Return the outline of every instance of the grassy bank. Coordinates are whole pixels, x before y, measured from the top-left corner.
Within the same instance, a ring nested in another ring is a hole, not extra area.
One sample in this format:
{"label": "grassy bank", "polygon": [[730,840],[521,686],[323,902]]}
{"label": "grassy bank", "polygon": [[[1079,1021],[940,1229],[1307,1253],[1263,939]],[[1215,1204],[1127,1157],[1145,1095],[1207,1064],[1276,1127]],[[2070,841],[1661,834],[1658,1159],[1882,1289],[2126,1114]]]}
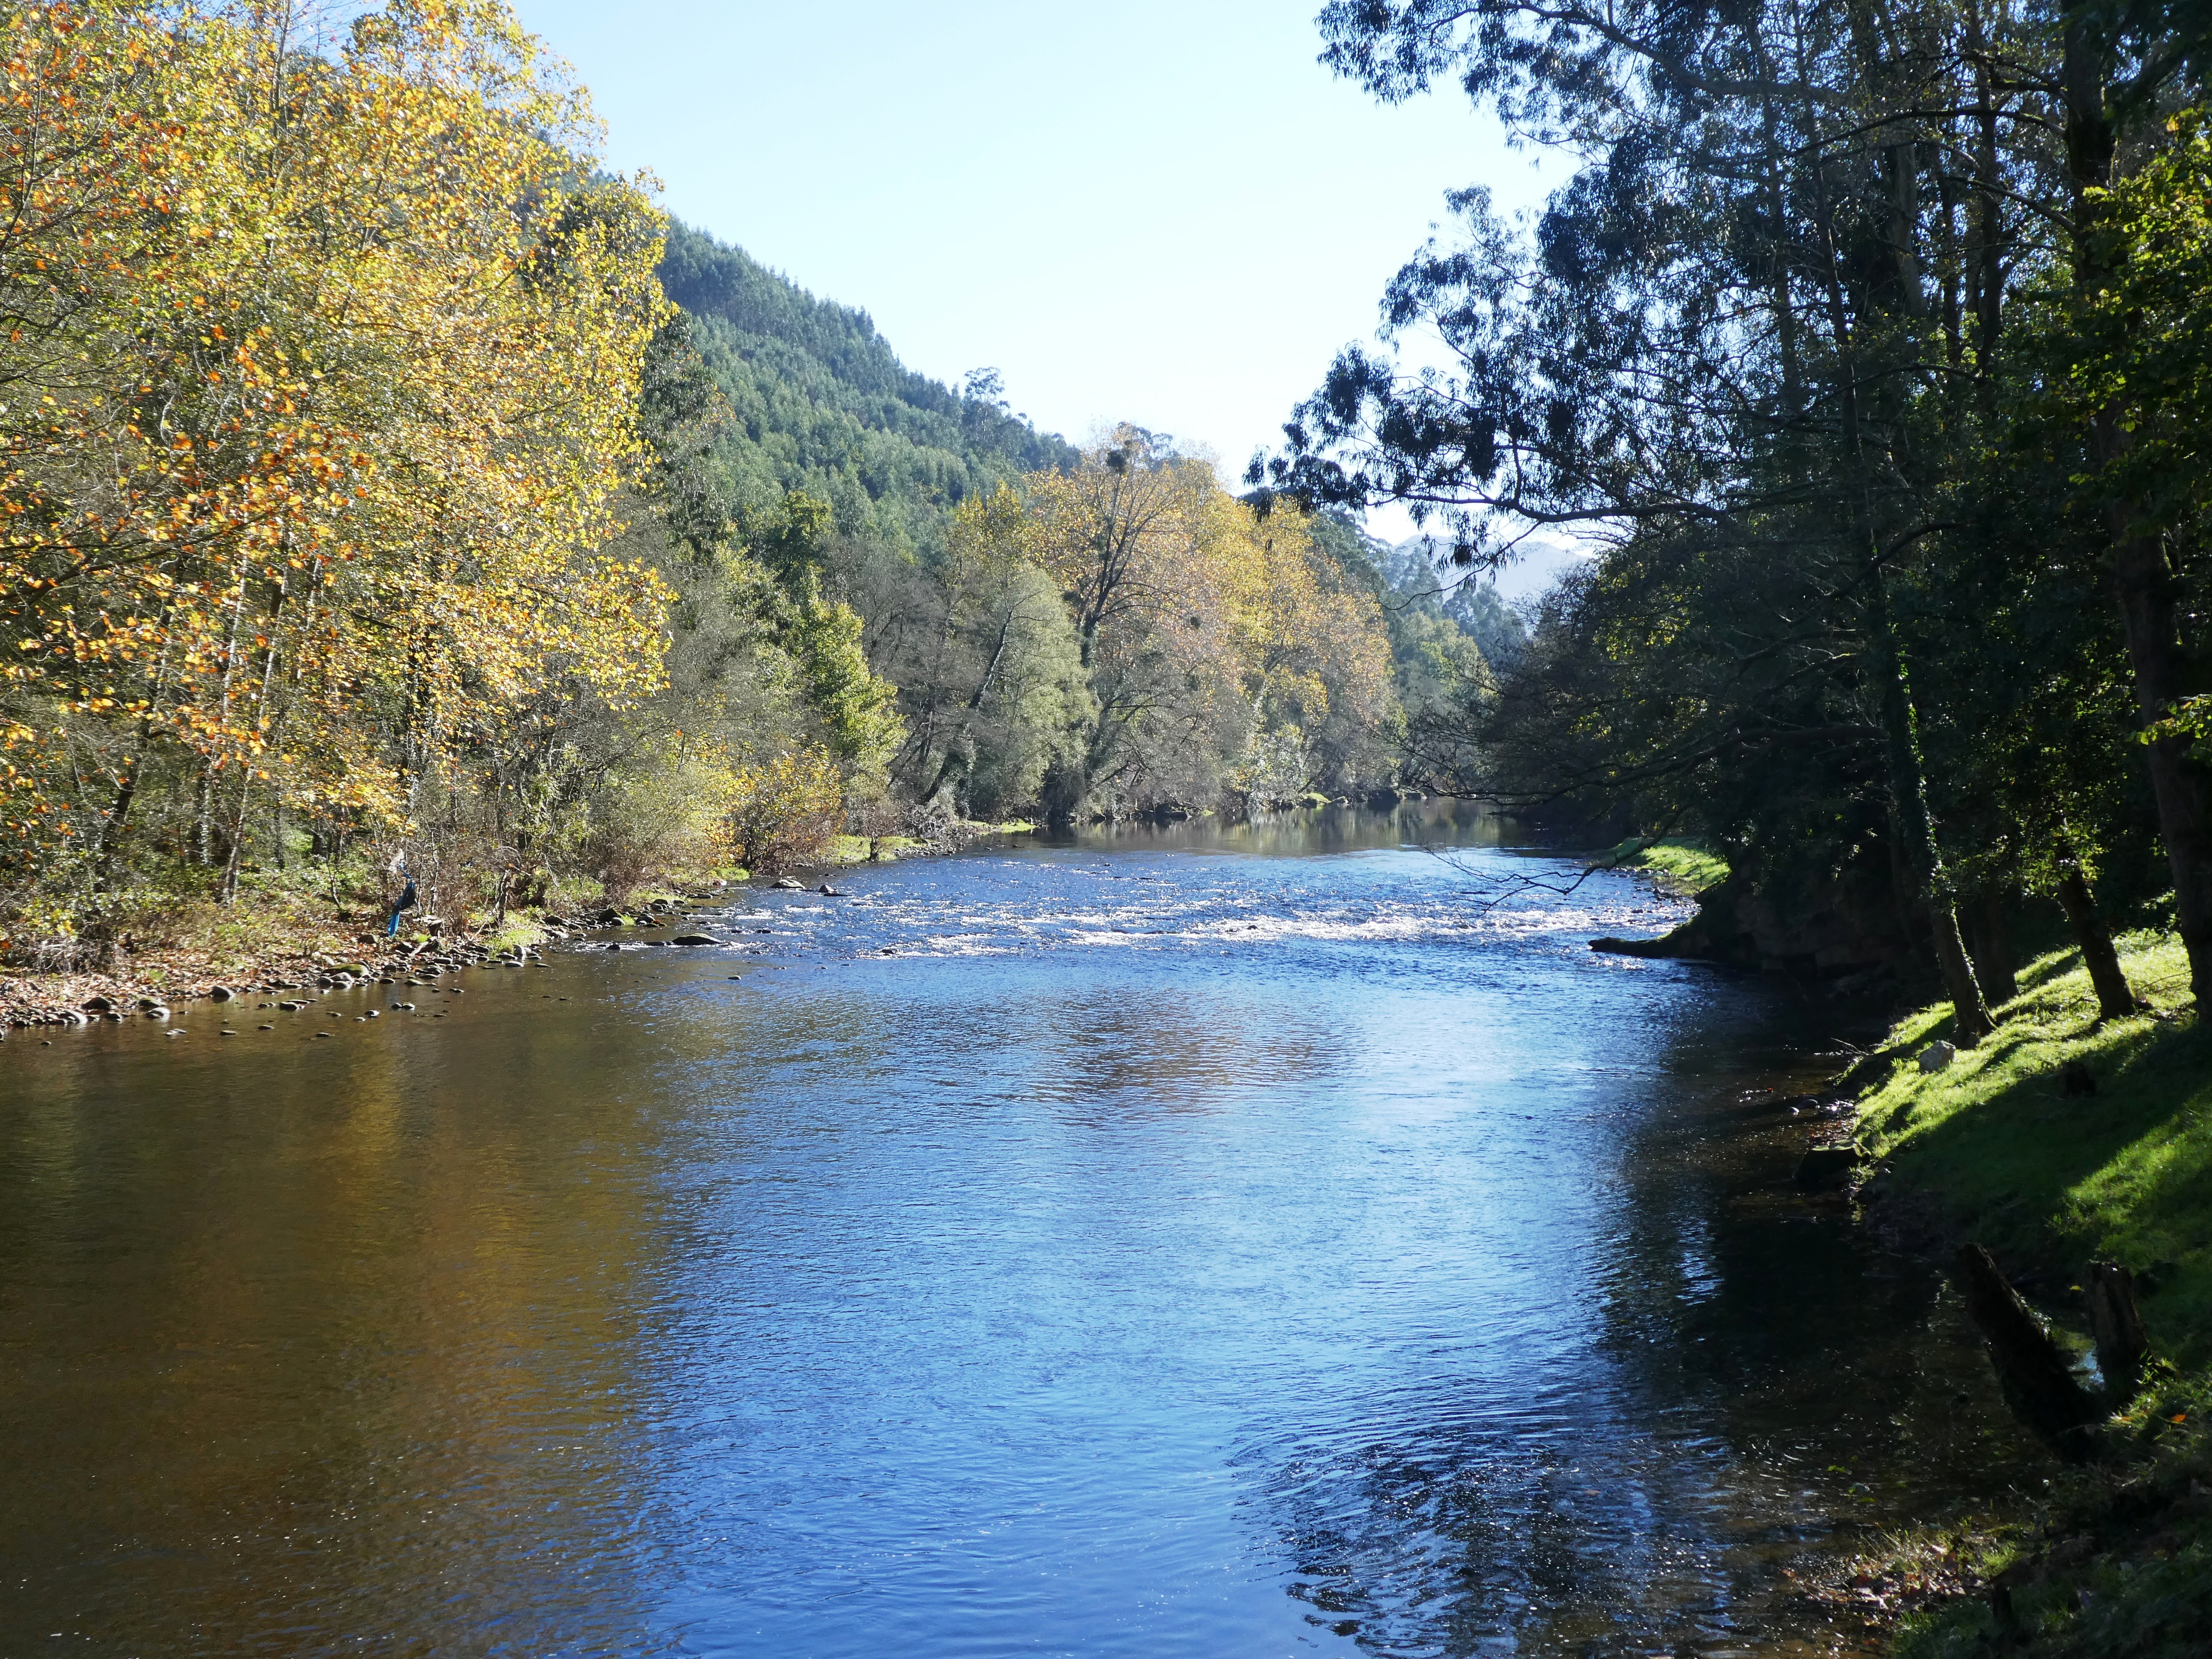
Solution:
{"label": "grassy bank", "polygon": [[1601,861],[1617,868],[1632,869],[1647,875],[1662,891],[1685,896],[1693,896],[1723,881],[1730,872],[1727,861],[1700,842],[1678,838],[1650,839],[1631,838],[1613,849]]}
{"label": "grassy bank", "polygon": [[[2101,1022],[2087,975],[2070,950],[2030,963],[1996,1034],[1942,1070],[1924,1073],[1911,1057],[1951,1031],[1948,1003],[1901,1020],[1879,1054],[1855,1071],[1865,1082],[1857,1141],[1882,1170],[1863,1193],[1872,1224],[1942,1259],[1962,1240],[1984,1243],[2072,1346],[2087,1348],[2079,1287],[2086,1262],[2116,1260],[2135,1270],[2154,1358],[2136,1397],[2115,1403],[2104,1462],[2083,1470],[2051,1464],[2050,1484],[2004,1512],[1943,1521],[1862,1563],[1862,1574],[1886,1583],[1911,1577],[1911,1564],[1942,1560],[1956,1594],[1906,1615],[1896,1628],[1896,1650],[1911,1659],[2003,1654],[2136,1659],[2212,1652],[2212,1441],[2198,1421],[2212,1396],[2212,1037],[2187,1005],[2187,967],[2176,940],[2147,933],[2122,940],[2123,963],[2148,1013]],[[2074,1062],[2094,1080],[2094,1094],[2065,1093],[2061,1072]]]}

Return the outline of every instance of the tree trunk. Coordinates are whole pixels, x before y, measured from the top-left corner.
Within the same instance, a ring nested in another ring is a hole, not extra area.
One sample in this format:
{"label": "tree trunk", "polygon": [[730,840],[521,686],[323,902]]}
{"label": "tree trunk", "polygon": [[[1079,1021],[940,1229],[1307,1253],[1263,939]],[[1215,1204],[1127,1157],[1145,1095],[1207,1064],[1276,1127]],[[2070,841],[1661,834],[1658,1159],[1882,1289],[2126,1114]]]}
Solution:
{"label": "tree trunk", "polygon": [[[2166,718],[2181,697],[2203,688],[2195,661],[2183,640],[2179,586],[2154,515],[2137,502],[2114,499],[2105,508],[2116,596],[2135,679],[2139,709],[2147,725]],[[2177,923],[2191,966],[2191,990],[2201,1006],[2212,1006],[2212,770],[2191,758],[2190,740],[2166,738],[2149,745],[2149,766],[2160,823],[2175,884]],[[2069,16],[2063,37],[2062,73],[2065,109],[2064,140],[2074,199],[2074,259],[2076,286],[2087,292],[2103,288],[2113,274],[2107,245],[2097,236],[2098,191],[2112,185],[2119,139],[2105,102],[2108,62],[2079,18]],[[2090,421],[2089,448],[2100,467],[2124,455],[2130,440],[2117,417],[2108,412]]]}
{"label": "tree trunk", "polygon": [[2095,906],[2093,896],[2078,867],[2069,863],[2063,866],[2055,890],[2098,997],[2101,1018],[2124,1018],[2136,1012],[2140,1006],[2123,971],[2110,931]]}
{"label": "tree trunk", "polygon": [[2092,1262],[2085,1271],[2085,1289],[2100,1371],[2105,1380],[2107,1401],[2118,1407],[2133,1396],[2140,1382],[2142,1364],[2148,1351],[2148,1335],[2136,1303],[2132,1275],[2127,1267],[2118,1263]]}
{"label": "tree trunk", "polygon": [[[2125,509],[2117,506],[2109,511],[2114,534],[2116,586],[2142,719],[2147,726],[2168,717],[2182,697],[2203,689],[2203,678],[2182,639],[2179,586],[2161,538],[2128,534]],[[2148,744],[2148,764],[2161,832],[2174,882],[2177,925],[2190,963],[2191,989],[2200,1006],[2212,1006],[2212,770],[2192,757],[2193,738],[2167,736]],[[2117,456],[2125,440],[2116,431],[2110,444],[2100,447]]]}
{"label": "tree trunk", "polygon": [[1954,1262],[1969,1313],[1984,1339],[2004,1396],[2017,1417],[2059,1456],[2069,1462],[2090,1462],[2099,1450],[2089,1430],[2108,1414],[2106,1407],[2077,1381],[2067,1356],[2000,1272],[1985,1249],[1969,1243],[1959,1249]]}
{"label": "tree trunk", "polygon": [[1814,165],[1816,224],[1825,256],[1824,283],[1832,346],[1838,362],[1842,434],[1850,471],[1850,532],[1859,549],[1862,596],[1865,609],[1868,665],[1876,696],[1893,825],[1912,884],[1912,897],[1925,902],[1937,962],[1954,1007],[1953,1037],[1960,1047],[1973,1048],[1992,1028],[1959,932],[1954,898],[1935,834],[1903,645],[1888,598],[1873,487],[1873,461],[1867,453],[1856,353],[1856,333],[1844,291],[1834,214],[1826,192],[1826,170]]}
{"label": "tree trunk", "polygon": [[1969,949],[1977,981],[1992,1006],[2009,1002],[2019,994],[2009,938],[2007,895],[1988,890],[1973,900],[1969,908]]}

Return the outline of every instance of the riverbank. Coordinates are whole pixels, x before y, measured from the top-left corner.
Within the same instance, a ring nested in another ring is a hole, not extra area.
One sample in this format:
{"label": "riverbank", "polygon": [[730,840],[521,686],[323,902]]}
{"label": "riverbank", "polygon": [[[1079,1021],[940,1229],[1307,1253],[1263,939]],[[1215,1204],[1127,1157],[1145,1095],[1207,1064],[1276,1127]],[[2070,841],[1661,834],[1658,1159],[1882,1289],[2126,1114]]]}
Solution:
{"label": "riverbank", "polygon": [[1633,871],[1648,878],[1662,891],[1672,896],[1693,897],[1725,880],[1731,872],[1726,860],[1699,842],[1680,838],[1645,839],[1633,836],[1619,844],[1598,860],[1604,866]]}
{"label": "riverbank", "polygon": [[1855,1139],[1874,1175],[1859,1192],[1866,1222],[1901,1248],[1948,1262],[1961,1243],[1980,1243],[2075,1352],[2088,1349],[2084,1266],[2116,1261],[2133,1271],[2152,1361],[2100,1433],[2105,1455],[2086,1469],[2052,1463],[2049,1482],[2004,1510],[1936,1521],[1869,1556],[1828,1594],[1878,1607],[1904,1659],[1952,1659],[1998,1653],[2110,1659],[2212,1651],[2212,1438],[2203,1425],[2212,1403],[2212,1036],[2189,1006],[2186,960],[2172,937],[2141,933],[2121,940],[2123,964],[2146,1011],[2125,1020],[2100,1020],[2095,996],[2074,951],[2051,952],[2028,965],[1994,1036],[1926,1072],[1915,1057],[1951,1035],[1948,1003],[1908,1016],[1844,1080],[1861,1089]]}
{"label": "riverbank", "polygon": [[[326,979],[340,969],[392,969],[407,959],[394,953],[459,951],[490,958],[537,945],[605,908],[604,890],[595,883],[568,883],[541,906],[486,907],[452,919],[408,915],[394,940],[383,933],[382,879],[358,858],[336,871],[307,869],[248,874],[231,905],[184,895],[151,897],[137,904],[112,950],[101,956],[72,945],[29,946],[0,939],[14,959],[0,968],[0,1038],[10,1029],[76,1024],[107,1010],[163,1009],[230,992],[283,988]],[[942,854],[988,836],[1029,830],[1027,822],[995,824],[963,822],[951,826],[942,838],[836,836],[810,872]],[[624,915],[647,915],[685,902],[708,902],[754,874],[735,868],[658,879],[635,889],[619,907]]]}

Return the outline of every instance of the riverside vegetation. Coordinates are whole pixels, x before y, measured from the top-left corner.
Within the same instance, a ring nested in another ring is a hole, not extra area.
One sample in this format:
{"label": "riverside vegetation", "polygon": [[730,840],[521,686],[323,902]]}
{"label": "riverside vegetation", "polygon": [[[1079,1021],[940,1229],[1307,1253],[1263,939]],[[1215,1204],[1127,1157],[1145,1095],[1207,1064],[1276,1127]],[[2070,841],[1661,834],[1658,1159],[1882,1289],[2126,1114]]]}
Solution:
{"label": "riverside vegetation", "polygon": [[[2212,981],[2212,669],[2206,641],[2207,371],[2212,368],[2212,142],[2204,118],[2212,13],[2159,0],[1756,0],[1736,5],[1335,0],[1321,13],[1328,64],[1387,101],[1451,82],[1570,175],[1527,223],[1505,222],[1477,188],[1453,198],[1460,222],[1404,267],[1385,295],[1389,327],[1431,342],[1418,373],[1382,348],[1347,349],[1248,479],[1305,509],[1397,500],[1443,520],[1462,569],[1480,572],[1534,529],[1577,526],[1591,556],[1546,599],[1528,645],[1496,690],[1424,727],[1425,751],[1498,798],[1595,834],[1699,841],[1729,867],[1677,935],[1634,948],[1759,966],[1823,992],[1928,1006],[1896,1032],[1890,1060],[1945,1039],[1956,1064],[1887,1081],[1863,1103],[1861,1154],[1887,1163],[1871,1212],[1927,1243],[1984,1245],[1960,1270],[2028,1415],[2094,1468],[2053,1486],[2047,1541],[1913,1635],[1921,1652],[2201,1653],[2212,1646],[2204,1442],[2212,1174],[2205,1162],[2201,1016]],[[1995,1268],[2126,1334],[2130,1269],[2156,1362],[2141,1377],[2123,1340],[2099,1389],[2073,1380]],[[1868,1581],[1960,1586],[1961,1540],[1924,1539]]]}
{"label": "riverside vegetation", "polygon": [[463,933],[582,902],[621,903],[710,880],[956,840],[976,822],[1203,811],[1424,786],[1405,729],[1492,682],[1481,643],[1510,651],[1518,626],[1501,606],[1392,569],[1343,513],[1261,512],[1223,489],[1206,458],[1132,425],[1077,448],[1011,413],[990,370],[952,390],[903,369],[863,314],[808,297],[736,250],[665,218],[646,180],[606,171],[585,93],[494,0],[398,0],[352,17],[254,3],[173,9],[91,0],[13,7],[0,20],[8,81],[0,117],[0,926],[17,1010],[82,992],[71,975],[205,981],[293,950],[349,951],[411,882],[423,921]]}
{"label": "riverside vegetation", "polygon": [[[0,921],[19,1006],[75,974],[225,975],[280,950],[337,969],[410,880],[426,935],[489,931],[1013,818],[1193,812],[1407,788],[1485,796],[1636,853],[1659,874],[1706,885],[1698,920],[1656,948],[1754,964],[1850,994],[1921,1002],[1888,1057],[1954,1042],[1951,1067],[1869,1081],[1856,1145],[1889,1168],[1862,1196],[1926,1241],[1974,1240],[2051,1304],[2132,1269],[2154,1358],[2106,1382],[2045,1515],[1900,1544],[1897,1573],[1990,1591],[1920,1613],[1906,1636],[1927,1651],[2195,1652],[2212,1638],[2198,1410],[2212,1405],[2197,1008],[2212,983],[2212,700],[2204,643],[2212,150],[2202,110],[2212,13],[2145,0],[1852,0],[1833,6],[1335,0],[1321,15],[1331,65],[1388,100],[1450,79],[1573,173],[1530,226],[1502,222],[1477,189],[1384,296],[1388,329],[1439,339],[1440,365],[1349,349],[1233,496],[1203,455],[1133,424],[1071,446],[1013,413],[989,370],[950,389],[903,369],[870,324],[659,213],[647,181],[607,172],[582,90],[491,0],[390,3],[337,24],[259,4],[179,10],[86,1],[0,14]],[[1547,597],[1526,641],[1478,580],[1531,526],[1572,526],[1595,556]],[[1442,517],[1441,574],[1369,544],[1350,512],[1389,501]]]}

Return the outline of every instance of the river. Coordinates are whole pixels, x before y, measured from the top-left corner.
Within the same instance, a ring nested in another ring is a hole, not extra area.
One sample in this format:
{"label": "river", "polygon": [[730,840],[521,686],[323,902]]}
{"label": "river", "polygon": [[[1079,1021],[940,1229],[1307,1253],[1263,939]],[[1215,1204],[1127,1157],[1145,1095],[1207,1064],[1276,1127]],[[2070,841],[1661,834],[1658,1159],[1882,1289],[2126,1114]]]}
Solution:
{"label": "river", "polygon": [[1626,873],[1573,882],[1572,863],[1499,845],[1497,821],[1433,807],[1017,842],[838,876],[849,896],[747,891],[709,924],[730,949],[549,950],[546,966],[333,994],[298,1013],[195,1005],[175,1019],[13,1035],[0,1054],[0,1654],[653,1654],[830,1656],[1815,1654],[1856,1639],[1803,1607],[1787,1576],[1926,1508],[2018,1478],[2027,1458],[1949,1296],[1787,1182],[1805,1131],[1770,1104],[1835,1069],[1821,1020],[1773,986],[1690,965],[1595,956],[1589,936],[1662,928],[1682,910]]}

